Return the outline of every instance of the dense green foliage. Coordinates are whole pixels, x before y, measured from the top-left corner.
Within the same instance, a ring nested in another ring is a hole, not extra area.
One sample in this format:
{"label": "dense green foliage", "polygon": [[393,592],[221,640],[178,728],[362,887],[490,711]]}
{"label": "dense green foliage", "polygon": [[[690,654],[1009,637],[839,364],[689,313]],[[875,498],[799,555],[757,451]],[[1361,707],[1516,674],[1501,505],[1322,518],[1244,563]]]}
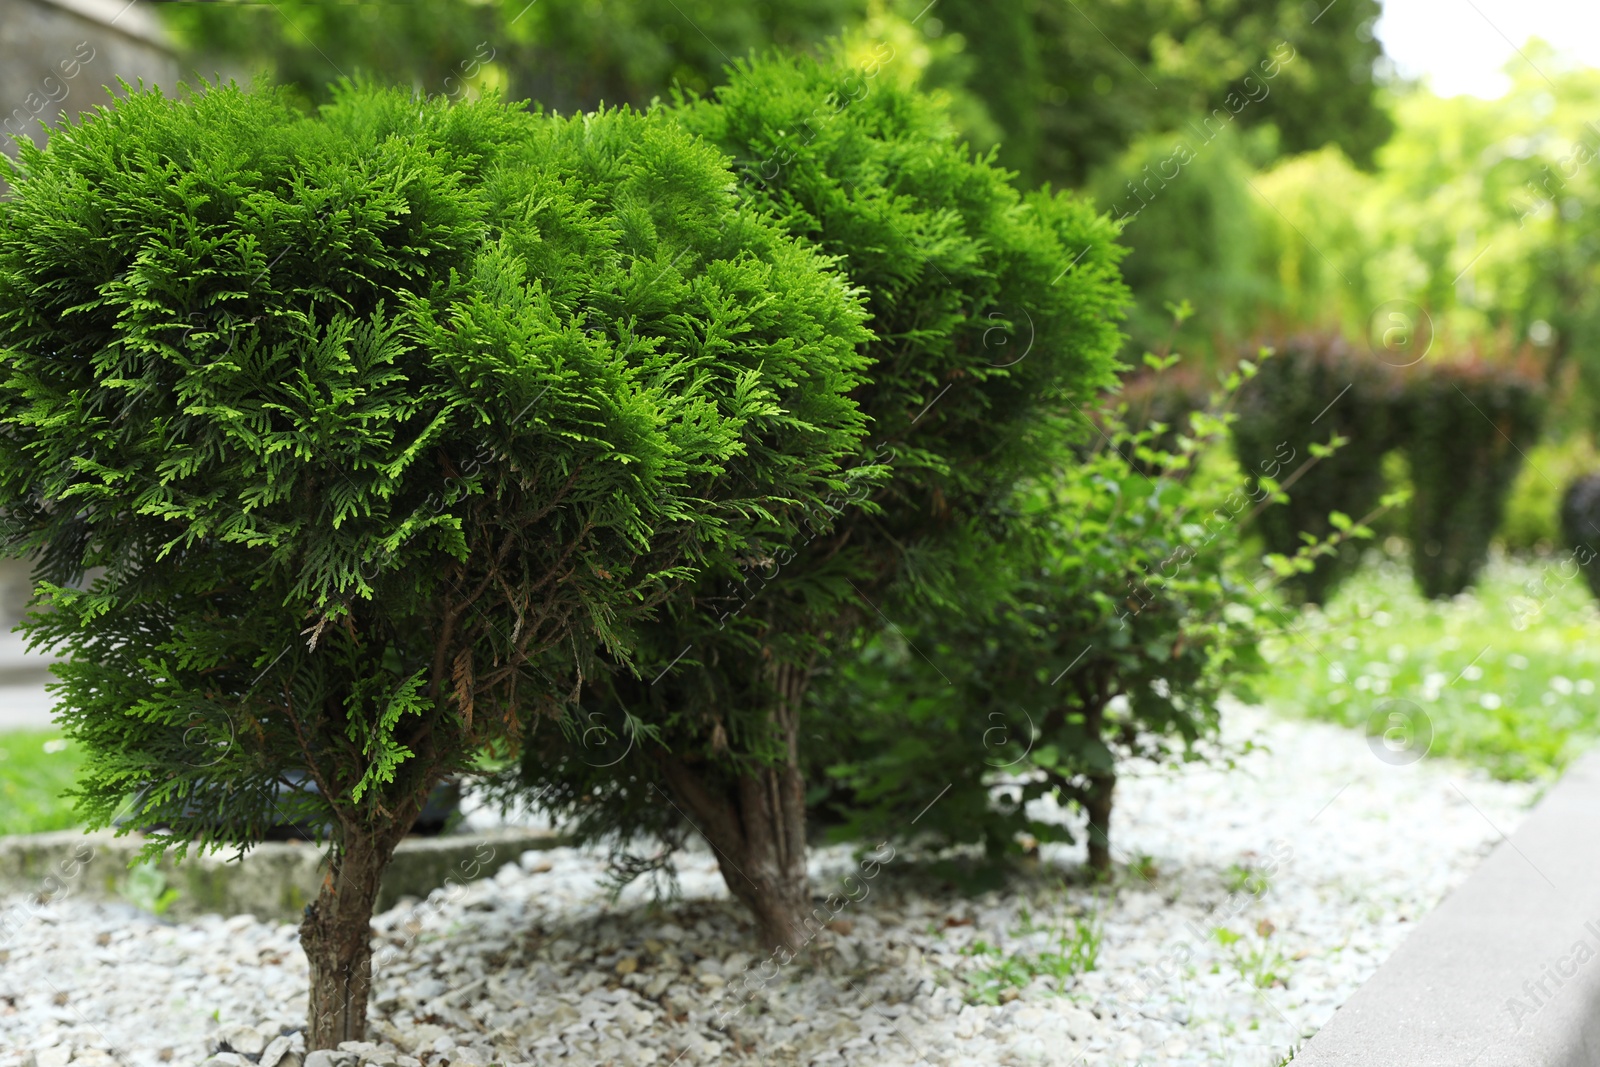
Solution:
{"label": "dense green foliage", "polygon": [[1256,179],[1283,233],[1279,274],[1299,317],[1334,318],[1354,336],[1365,336],[1375,309],[1389,301],[1410,300],[1426,312],[1433,336],[1464,350],[1474,338],[1491,352],[1528,345],[1551,362],[1552,373],[1571,360],[1592,374],[1596,315],[1593,254],[1600,193],[1595,162],[1600,133],[1591,127],[1600,97],[1600,73],[1571,68],[1535,42],[1526,53],[1542,70],[1512,64],[1512,91],[1494,101],[1465,96],[1441,99],[1419,90],[1394,99],[1397,133],[1378,154],[1375,174],[1359,174],[1333,152],[1284,161]]}
{"label": "dense green foliage", "polygon": [[166,18],[204,73],[220,62],[227,69],[264,70],[310,99],[322,99],[336,78],[366,75],[457,98],[499,89],[509,100],[533,98],[547,108],[568,112],[604,105],[644,105],[676,84],[704,90],[714,84],[730,58],[773,45],[793,47],[818,42],[861,16],[859,0],[788,0],[766,4],[721,5],[705,0],[635,0],[611,4],[533,2],[526,0],[429,0],[392,4],[334,4],[296,1],[269,5],[225,1],[162,4]]}
{"label": "dense green foliage", "polygon": [[1425,364],[1413,368],[1400,394],[1397,427],[1413,488],[1409,531],[1413,570],[1423,594],[1430,597],[1453,596],[1468,588],[1487,558],[1490,543],[1504,516],[1506,501],[1526,453],[1537,437],[1543,412],[1540,381],[1515,371],[1478,362],[1456,361]]}
{"label": "dense green foliage", "polygon": [[[168,774],[191,719],[242,720],[224,760],[262,788],[299,747],[288,716],[265,714],[303,684],[313,696],[336,661],[363,678],[354,746],[330,742],[329,795],[361,795],[404,761],[404,735],[475,716],[452,678],[433,675],[435,643],[421,639],[449,616],[462,617],[445,665],[520,663],[563,645],[579,627],[618,652],[618,622],[678,572],[675,557],[724,540],[729,521],[808,483],[849,448],[860,422],[850,401],[859,313],[814,255],[725,205],[720,161],[664,120],[613,113],[601,122],[548,123],[490,106],[407,105],[400,97],[354,95],[316,124],[268,97],[217,89],[177,106],[148,94],[53,138],[48,153],[26,153],[3,219],[7,426],[6,509],[15,546],[41,545],[54,611],[32,622],[38,637],[91,652],[66,670],[68,719],[97,755],[84,787],[91,814],[103,820],[156,767],[164,780],[140,800],[140,812],[207,840],[244,841],[271,815],[270,789],[231,789],[229,804],[191,809],[191,797],[220,779],[215,767]],[[485,671],[465,690],[480,723],[506,715],[520,670]],[[731,483],[728,501],[708,510],[698,499],[738,455],[765,484]],[[486,579],[523,592],[461,612]],[[485,553],[507,538],[522,548],[516,574]],[[66,587],[93,566],[110,569],[86,592]],[[271,662],[273,681],[260,693],[247,680]],[[516,165],[489,170],[487,160],[515,150]]]}
{"label": "dense green foliage", "polygon": [[[1166,302],[1188,298],[1200,312],[1182,335],[1185,351],[1223,353],[1267,327],[1280,334],[1283,309],[1301,301],[1304,279],[1280,274],[1277,266],[1307,253],[1307,239],[1286,225],[1255,171],[1281,158],[1324,148],[1369,168],[1394,126],[1374,72],[1382,50],[1370,31],[1379,11],[1376,0],[1352,0],[1312,10],[1297,0],[1183,3],[1172,0],[1083,0],[1075,5],[1028,0],[996,6],[965,0],[784,0],[722,8],[699,1],[623,0],[605,5],[504,0],[424,0],[398,5],[250,4],[224,0],[160,5],[198,70],[269,71],[310,99],[320,99],[330,78],[366,72],[460,98],[495,90],[565,112],[609,102],[642,104],[680,88],[702,93],[721,81],[726,66],[773,47],[816,52],[842,41],[856,59],[892,64],[896,81],[948,93],[958,134],[982,151],[993,145],[1023,190],[1044,182],[1092,191],[1102,206],[1130,225],[1128,280],[1138,299],[1129,327],[1132,357],[1153,346]],[[1324,285],[1317,300],[1345,298]]]}
{"label": "dense green foliage", "polygon": [[[599,649],[614,663],[628,661],[628,625],[704,564],[737,553],[795,497],[840,489],[839,462],[854,452],[865,422],[848,393],[859,385],[860,302],[817,253],[733,202],[724,158],[662,113],[609,112],[562,121],[488,103],[454,107],[393,92],[346,91],[316,119],[292,111],[279,95],[217,88],[174,101],[143,92],[23,153],[12,199],[0,204],[1,512],[12,551],[39,551],[38,577],[49,607],[27,621],[33,642],[63,649],[60,719],[87,759],[78,794],[91,824],[164,825],[148,847],[248,845],[313,808],[336,824],[336,930],[304,929],[313,968],[313,1041],[336,1040],[317,1021],[320,937],[366,939],[362,899],[433,785],[534,716],[558,713]],[[319,793],[287,789],[291,772],[307,774]]]}
{"label": "dense green foliage", "polygon": [[[744,194],[774,213],[781,225],[833,255],[867,296],[875,338],[866,348],[872,381],[854,394],[873,425],[858,468],[885,467],[884,478],[811,513],[804,537],[749,555],[738,574],[700,583],[641,638],[642,683],[613,674],[609,689],[593,689],[584,706],[618,735],[629,715],[645,719],[650,734],[593,756],[544,744],[528,746],[524,774],[586,836],[615,835],[622,840],[647,827],[673,840],[685,812],[700,826],[734,825],[747,783],[767,774],[789,774],[784,790],[798,789],[799,707],[812,670],[832,651],[852,646],[859,626],[877,623],[874,603],[975,516],[1006,500],[1019,477],[1046,469],[1059,442],[1082,431],[1081,406],[1109,382],[1121,299],[1110,221],[1074,197],[1044,192],[1020,196],[997,167],[968,155],[935,103],[863,68],[776,57],[742,68],[711,97],[683,101],[681,121],[731,152],[744,174]],[[657,790],[674,794],[679,808],[660,804]],[[623,749],[626,774],[608,766]]]}
{"label": "dense green foliage", "polygon": [[[1273,498],[1258,480],[1280,470],[1278,459],[1253,472],[1231,467],[1197,471],[1198,459],[1227,432],[1217,406],[1194,415],[1171,453],[1158,449],[1159,427],[1129,430],[1127,402],[1102,417],[1108,435],[1086,459],[1064,454],[1060,466],[1019,487],[1001,528],[974,521],[940,587],[906,589],[893,613],[904,622],[861,635],[859,656],[836,658],[814,696],[828,741],[815,754],[818,805],[849,837],[912,839],[932,848],[980,842],[991,859],[1019,850],[1021,840],[1072,840],[1067,823],[1026,808],[1042,796],[1086,812],[1090,864],[1103,871],[1109,865],[1111,807],[1117,770],[1128,759],[1195,759],[1217,734],[1219,697],[1226,691],[1243,694],[1248,675],[1260,667],[1257,644],[1270,627],[1266,580],[1252,580],[1238,547],[1246,511]],[[953,785],[913,826],[907,819],[931,781]]]}
{"label": "dense green foliage", "polygon": [[[1273,278],[1261,268],[1273,250],[1263,216],[1266,210],[1250,187],[1251,159],[1265,154],[1262,135],[1247,139],[1226,127],[1208,140],[1187,130],[1180,135],[1153,134],[1138,138],[1122,154],[1094,173],[1088,188],[1121,224],[1122,241],[1131,249],[1124,266],[1126,280],[1137,296],[1129,317],[1130,353],[1155,349],[1175,339],[1182,350],[1203,353],[1229,349],[1230,339],[1258,336],[1272,325],[1263,319],[1277,299]],[[1174,331],[1173,308],[1189,309]]]}
{"label": "dense green foliage", "polygon": [[1187,136],[1200,125],[1268,128],[1284,152],[1302,152],[1333,143],[1365,164],[1393,130],[1389,116],[1376,104],[1374,63],[1382,51],[1370,32],[1379,12],[1376,0],[1312,7],[1289,0],[1244,0],[1234,3],[1183,3],[1178,0],[1084,0],[1070,5],[1024,0],[998,7],[967,1],[934,10],[945,26],[961,33],[975,62],[964,87],[982,99],[1000,129],[1002,143],[1016,145],[1007,161],[1033,179],[1077,184],[1143,133],[1172,132]]}

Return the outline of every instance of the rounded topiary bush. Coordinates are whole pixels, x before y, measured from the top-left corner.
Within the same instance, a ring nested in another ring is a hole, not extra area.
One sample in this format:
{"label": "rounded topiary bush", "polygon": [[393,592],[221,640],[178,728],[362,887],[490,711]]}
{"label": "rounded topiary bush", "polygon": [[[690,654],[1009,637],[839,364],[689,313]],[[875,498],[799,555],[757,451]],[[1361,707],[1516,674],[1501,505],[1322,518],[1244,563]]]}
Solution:
{"label": "rounded topiary bush", "polygon": [[1505,506],[1525,454],[1537,439],[1543,413],[1542,388],[1535,376],[1478,360],[1421,364],[1407,376],[1399,400],[1397,418],[1413,487],[1410,526],[1413,571],[1421,591],[1428,597],[1449,597],[1466,590],[1487,559],[1489,546],[1504,517]]}
{"label": "rounded topiary bush", "polygon": [[860,386],[860,300],[815,251],[737,203],[724,157],[659,111],[552,118],[490,102],[455,107],[403,93],[347,88],[314,118],[276,94],[218,87],[173,98],[141,91],[21,151],[0,216],[0,527],[11,552],[37,555],[42,609],[28,623],[32,642],[63,649],[59,719],[87,756],[79,803],[91,825],[164,826],[148,847],[249,847],[278,822],[325,822],[334,827],[329,876],[300,929],[311,968],[310,1047],[362,1037],[371,972],[369,917],[383,867],[440,778],[470,767],[484,748],[513,745],[523,716],[560,713],[601,648],[612,665],[629,662],[632,626],[679,582],[748,547],[752,515],[840,487],[840,461],[855,453],[865,421],[849,394]]}

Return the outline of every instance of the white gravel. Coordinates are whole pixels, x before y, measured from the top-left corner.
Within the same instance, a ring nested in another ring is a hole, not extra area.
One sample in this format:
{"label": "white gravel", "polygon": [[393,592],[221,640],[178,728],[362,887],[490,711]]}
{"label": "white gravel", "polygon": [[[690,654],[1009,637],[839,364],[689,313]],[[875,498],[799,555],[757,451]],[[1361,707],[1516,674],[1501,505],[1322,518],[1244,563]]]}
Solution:
{"label": "white gravel", "polygon": [[[1360,735],[1336,727],[1281,720],[1252,709],[1229,709],[1228,738],[1261,742],[1230,771],[1196,767],[1123,779],[1112,833],[1123,871],[1111,890],[1061,878],[1058,866],[1077,869],[1078,849],[1046,850],[1037,869],[1009,892],[970,899],[935,887],[903,856],[851,884],[854,897],[807,951],[763,984],[747,920],[729,900],[710,856],[701,850],[680,857],[682,900],[656,906],[640,885],[611,900],[601,857],[571,849],[528,854],[495,876],[377,917],[380,959],[371,1044],[340,1056],[312,1055],[305,1067],[350,1064],[767,1064],[1279,1064],[1292,1045],[1319,1028],[1408,932],[1522,816],[1535,795],[1531,786],[1496,783],[1443,760],[1396,768],[1376,758]],[[202,1063],[225,1039],[251,1059],[224,1051],[215,1064],[297,1064],[306,967],[293,926],[214,917],[174,925],[127,906],[68,899],[40,904],[12,896],[0,904],[0,1065]],[[1096,970],[1059,979],[1035,972],[1056,928],[1074,932],[1080,923],[1101,932]],[[815,888],[836,892],[841,874],[861,870],[851,851],[835,847],[814,856]],[[995,985],[997,1004],[971,1003],[1000,958],[977,945],[1003,951],[1023,985]]]}

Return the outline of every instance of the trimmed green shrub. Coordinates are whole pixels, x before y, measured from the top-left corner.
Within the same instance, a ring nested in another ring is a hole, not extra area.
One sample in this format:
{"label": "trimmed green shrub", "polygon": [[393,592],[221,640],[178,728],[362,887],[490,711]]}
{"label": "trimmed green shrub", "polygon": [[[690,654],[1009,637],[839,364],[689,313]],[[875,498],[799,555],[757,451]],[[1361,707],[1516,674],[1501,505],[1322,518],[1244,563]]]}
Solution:
{"label": "trimmed green shrub", "polygon": [[1422,364],[1406,377],[1397,417],[1413,488],[1410,530],[1413,570],[1422,593],[1433,598],[1457,595],[1471,584],[1487,557],[1489,545],[1504,516],[1505,505],[1527,449],[1536,441],[1543,413],[1542,389],[1535,376],[1475,360]]}
{"label": "trimmed green shrub", "polygon": [[[1233,431],[1234,450],[1242,467],[1252,470],[1276,455],[1299,456],[1297,465],[1276,478],[1288,494],[1287,506],[1265,509],[1254,522],[1269,552],[1290,556],[1309,540],[1322,541],[1337,531],[1330,519],[1337,512],[1359,522],[1376,511],[1385,488],[1382,458],[1397,443],[1392,370],[1335,338],[1301,337],[1283,344],[1277,357],[1263,362],[1259,373],[1241,389]],[[1323,604],[1336,585],[1360,563],[1356,544],[1345,540],[1337,551],[1319,558],[1314,569],[1291,578],[1286,587],[1302,599]],[[1320,447],[1337,438],[1345,443],[1329,455]]]}
{"label": "trimmed green shrub", "polygon": [[488,103],[456,107],[402,93],[346,89],[315,119],[292,110],[280,95],[224,87],[172,99],[141,91],[23,151],[0,211],[0,519],[11,552],[37,552],[40,609],[27,622],[31,643],[68,651],[59,689],[61,722],[87,759],[78,800],[91,825],[162,826],[147,849],[249,847],[278,822],[332,824],[331,872],[300,930],[312,971],[308,1043],[315,1049],[362,1037],[371,975],[370,916],[383,866],[440,778],[469,768],[483,748],[513,744],[522,717],[559,714],[598,656],[626,665],[634,622],[700,568],[746,552],[771,508],[841,488],[840,459],[855,453],[865,420],[848,394],[859,387],[862,306],[824,259],[733,200],[725,159],[660,111],[551,118]]}
{"label": "trimmed green shrub", "polygon": [[[815,670],[879,621],[875,604],[973,516],[1008,498],[1017,479],[1048,466],[1061,442],[1084,432],[1080,408],[1112,381],[1117,316],[1125,301],[1110,222],[1078,198],[1047,191],[1019,196],[1002,170],[957,143],[939,105],[868,69],[777,57],[742,65],[711,97],[681,101],[679,119],[732,154],[744,176],[743,195],[838,260],[867,297],[874,339],[866,348],[872,381],[853,394],[873,423],[851,492],[796,513],[796,536],[767,543],[731,572],[685,590],[641,641],[652,651],[641,680],[616,671],[584,694],[594,751],[574,739],[527,746],[524,780],[583,836],[626,844],[645,831],[672,843],[690,826],[709,838],[732,894],[752,910],[764,944],[791,953],[805,940],[812,910],[807,878],[803,708]],[[626,873],[647,869],[666,857],[622,858]]]}

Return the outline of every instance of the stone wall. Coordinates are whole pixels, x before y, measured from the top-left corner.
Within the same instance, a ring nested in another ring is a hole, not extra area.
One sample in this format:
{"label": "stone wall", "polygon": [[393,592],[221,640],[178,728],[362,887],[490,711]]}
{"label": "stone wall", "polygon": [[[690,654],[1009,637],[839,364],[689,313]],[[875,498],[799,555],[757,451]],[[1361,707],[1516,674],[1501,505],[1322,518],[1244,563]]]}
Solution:
{"label": "stone wall", "polygon": [[[26,134],[39,143],[44,138],[40,120],[51,122],[107,102],[106,86],[116,87],[119,78],[130,83],[155,84],[170,90],[177,83],[178,67],[171,44],[146,0],[0,0],[0,128],[7,134]],[[3,138],[3,150],[14,157],[16,151],[10,135]]]}

